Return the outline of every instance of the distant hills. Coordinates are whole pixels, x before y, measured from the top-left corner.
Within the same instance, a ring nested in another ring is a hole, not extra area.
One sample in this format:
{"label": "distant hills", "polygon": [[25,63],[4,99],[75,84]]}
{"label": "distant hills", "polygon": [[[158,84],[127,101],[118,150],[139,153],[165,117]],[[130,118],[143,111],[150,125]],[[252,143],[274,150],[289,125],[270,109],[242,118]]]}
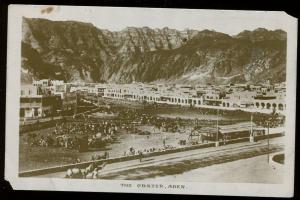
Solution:
{"label": "distant hills", "polygon": [[159,29],[151,29],[147,27],[130,27],[117,32],[97,28],[91,24],[73,21],[52,21],[44,19],[37,19],[23,18],[22,59],[22,65],[21,82],[28,83],[35,79],[47,78],[60,79],[71,82],[75,81],[129,83],[134,82],[156,82],[202,84],[251,83],[261,83],[267,80],[271,82],[281,82],[286,80],[286,52],[287,34],[282,30],[271,31],[261,28],[251,31],[244,31],[235,36],[209,30],[187,30],[181,31],[167,28]]}

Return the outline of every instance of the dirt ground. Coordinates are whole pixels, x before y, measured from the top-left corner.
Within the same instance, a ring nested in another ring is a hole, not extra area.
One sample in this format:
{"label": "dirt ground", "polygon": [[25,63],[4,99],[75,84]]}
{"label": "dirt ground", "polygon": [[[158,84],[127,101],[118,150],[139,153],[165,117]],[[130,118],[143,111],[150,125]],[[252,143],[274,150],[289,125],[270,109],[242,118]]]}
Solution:
{"label": "dirt ground", "polygon": [[[118,157],[123,155],[125,151],[132,147],[139,150],[152,147],[159,148],[163,147],[163,140],[165,140],[165,145],[178,146],[179,140],[188,140],[190,126],[185,128],[187,130],[174,133],[168,133],[159,131],[152,126],[139,126],[138,129],[151,132],[151,135],[141,135],[128,133],[124,130],[122,130],[118,133],[118,137],[117,141],[102,148],[79,153],[77,150],[71,150],[63,148],[51,147],[29,147],[26,140],[26,135],[28,133],[20,135],[19,157],[19,171],[29,170],[47,167],[73,163],[76,158],[78,158],[82,161],[86,161],[90,160],[92,155],[104,153],[105,151],[109,152],[110,157]],[[160,107],[155,109],[148,109],[146,112],[163,117],[171,118],[182,117],[180,118],[194,119],[196,118],[201,119],[216,120],[216,115],[213,113],[207,113],[207,111],[197,109],[181,108],[176,107],[168,108]],[[54,131],[54,127],[31,132],[40,135],[46,135]],[[228,116],[226,117],[220,117],[220,119],[227,120],[241,119],[240,116],[234,117]],[[112,117],[102,113],[96,113],[96,115],[102,118],[109,118]],[[133,103],[121,102],[120,105],[127,104],[127,106],[131,107]],[[248,120],[248,116],[244,114],[242,119]],[[141,104],[135,105],[141,107]]]}
{"label": "dirt ground", "polygon": [[[26,140],[26,134],[20,135],[20,149],[19,170],[23,171],[54,166],[65,164],[69,164],[74,162],[77,157],[82,161],[89,161],[92,155],[101,154],[107,151],[111,157],[118,157],[123,155],[125,151],[132,147],[135,149],[141,150],[152,147],[159,148],[163,148],[163,141],[165,138],[165,145],[179,146],[178,141],[182,139],[188,140],[188,133],[167,133],[169,132],[158,133],[158,130],[153,127],[155,126],[139,126],[138,129],[151,132],[151,135],[142,135],[126,133],[123,129],[118,135],[118,139],[114,142],[102,148],[98,149],[90,150],[86,152],[82,152],[80,153],[76,150],[67,149],[62,147],[41,147],[37,146],[31,147],[28,144]],[[39,135],[46,135],[53,132],[55,128],[49,128],[41,130],[31,132]]]}

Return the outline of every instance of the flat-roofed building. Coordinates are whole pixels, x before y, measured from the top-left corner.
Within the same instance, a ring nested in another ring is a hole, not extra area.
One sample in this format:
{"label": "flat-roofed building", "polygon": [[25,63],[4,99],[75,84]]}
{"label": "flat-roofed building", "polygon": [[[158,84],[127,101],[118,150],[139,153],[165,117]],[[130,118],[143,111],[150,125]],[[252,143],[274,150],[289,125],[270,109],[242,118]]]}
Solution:
{"label": "flat-roofed building", "polygon": [[105,89],[107,88],[107,84],[99,84],[95,86],[95,90],[96,90],[98,96],[103,97],[104,95]]}
{"label": "flat-roofed building", "polygon": [[39,86],[31,85],[32,84],[29,84],[25,85],[21,85],[21,97],[33,96],[38,95],[42,93],[42,91]]}
{"label": "flat-roofed building", "polygon": [[226,95],[222,100],[222,102],[221,106],[224,107],[239,107],[243,108],[254,107],[254,98],[255,98],[257,94],[256,91],[252,91],[244,90],[245,91],[234,92],[227,94]]}
{"label": "flat-roofed building", "polygon": [[36,86],[43,87],[50,86],[51,80],[49,79],[40,79],[42,80],[37,80],[33,81],[33,85]]}
{"label": "flat-roofed building", "polygon": [[44,95],[40,93],[40,89],[38,86],[30,85],[23,85],[21,86],[20,107],[20,117],[29,118],[36,118],[50,116],[55,113],[59,106],[59,104],[60,98],[56,96],[52,95]]}

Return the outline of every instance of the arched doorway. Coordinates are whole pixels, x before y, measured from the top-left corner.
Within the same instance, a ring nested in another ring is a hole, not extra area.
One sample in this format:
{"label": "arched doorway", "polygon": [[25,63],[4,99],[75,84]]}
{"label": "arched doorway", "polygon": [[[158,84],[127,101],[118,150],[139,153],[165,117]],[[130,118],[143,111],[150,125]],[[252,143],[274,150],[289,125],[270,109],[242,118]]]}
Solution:
{"label": "arched doorway", "polygon": [[256,104],[255,104],[258,109],[259,107],[259,103],[257,101]]}

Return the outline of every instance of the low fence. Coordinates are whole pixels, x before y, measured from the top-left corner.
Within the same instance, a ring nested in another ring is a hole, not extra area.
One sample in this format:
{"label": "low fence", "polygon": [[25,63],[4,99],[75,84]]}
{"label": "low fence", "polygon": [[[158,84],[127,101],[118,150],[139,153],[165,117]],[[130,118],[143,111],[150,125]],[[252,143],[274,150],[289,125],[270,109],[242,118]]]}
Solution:
{"label": "low fence", "polygon": [[[83,162],[74,164],[68,164],[59,166],[51,167],[40,169],[21,172],[19,174],[20,177],[28,177],[53,173],[61,172],[65,171],[70,168],[84,168],[91,164],[91,163],[96,162],[96,164],[100,164],[105,162],[109,164],[110,163],[114,163],[127,161],[132,160],[138,159],[141,157],[138,155],[133,155],[131,156],[126,156],[104,159],[100,160]],[[174,153],[187,151],[191,150],[207,148],[215,146],[215,142],[208,142],[210,143],[201,144],[190,146],[177,148],[163,151],[155,152],[154,152],[147,154],[147,157],[156,156]],[[249,137],[244,137],[246,138],[241,138],[237,139],[229,140],[225,142],[224,141],[220,141],[219,145],[224,145],[237,143],[249,141]],[[269,138],[267,137],[272,138],[279,137],[284,135],[284,133],[277,133],[275,134],[256,136],[255,139],[256,141],[261,140]]]}

